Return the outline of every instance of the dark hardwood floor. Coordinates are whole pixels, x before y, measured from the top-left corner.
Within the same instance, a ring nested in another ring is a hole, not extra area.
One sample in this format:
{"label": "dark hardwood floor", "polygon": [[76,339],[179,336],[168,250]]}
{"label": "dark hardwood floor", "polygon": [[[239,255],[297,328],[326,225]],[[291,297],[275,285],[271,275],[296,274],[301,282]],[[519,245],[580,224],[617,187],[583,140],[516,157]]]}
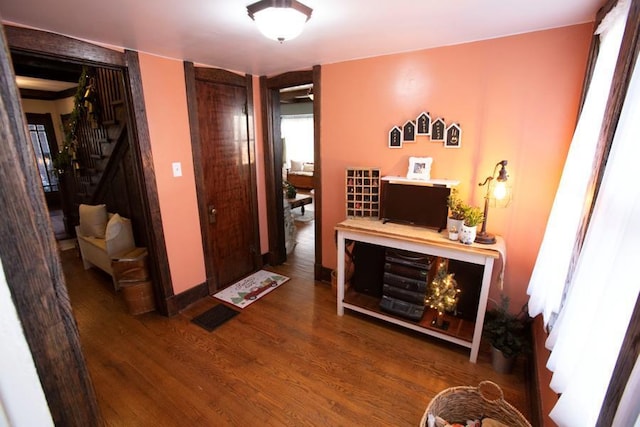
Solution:
{"label": "dark hardwood floor", "polygon": [[73,309],[79,328],[83,350],[106,426],[248,426],[271,425],[345,426],[350,425],[389,426],[417,426],[431,398],[445,388],[460,385],[475,385],[488,378],[502,387],[506,399],[530,418],[524,371],[524,361],[519,361],[514,374],[503,375],[492,372],[487,351],[482,350],[477,364],[468,363],[469,350],[348,312],[342,318],[336,315],[335,299],[328,283],[313,282],[313,226],[312,222],[298,224],[298,245],[286,264],[266,268],[288,276],[292,279],[243,310],[240,314],[210,333],[189,320],[217,303],[213,298],[203,299],[175,317],[166,318],[154,312],[136,316],[128,314],[121,294],[114,291],[109,277],[93,269],[85,271],[75,250],[63,251],[62,257]]}

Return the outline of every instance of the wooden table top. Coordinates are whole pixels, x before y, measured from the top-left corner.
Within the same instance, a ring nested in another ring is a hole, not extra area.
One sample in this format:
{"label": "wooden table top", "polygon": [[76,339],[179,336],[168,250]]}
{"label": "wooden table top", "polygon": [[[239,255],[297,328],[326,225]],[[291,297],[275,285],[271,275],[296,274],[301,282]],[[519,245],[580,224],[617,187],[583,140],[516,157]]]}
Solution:
{"label": "wooden table top", "polygon": [[312,200],[312,199],[311,195],[303,194],[295,194],[297,195],[293,198],[287,198],[287,199],[290,203],[298,201],[306,201],[308,200],[310,204]]}
{"label": "wooden table top", "polygon": [[487,245],[474,243],[470,245],[466,245],[459,242],[449,240],[447,234],[446,230],[440,233],[435,230],[424,227],[401,224],[390,222],[384,223],[380,220],[360,219],[348,219],[336,225],[335,230],[354,231],[383,237],[400,238],[404,240],[420,243],[425,243],[446,248],[451,248],[462,251],[480,254],[494,258],[498,258],[500,253],[505,253],[505,244],[501,236],[496,236],[497,244]]}

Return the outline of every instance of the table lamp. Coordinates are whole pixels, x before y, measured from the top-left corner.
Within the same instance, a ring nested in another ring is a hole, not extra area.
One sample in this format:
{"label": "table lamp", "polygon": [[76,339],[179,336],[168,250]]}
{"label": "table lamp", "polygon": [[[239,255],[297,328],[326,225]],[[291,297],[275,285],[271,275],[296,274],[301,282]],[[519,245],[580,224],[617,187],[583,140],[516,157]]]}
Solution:
{"label": "table lamp", "polygon": [[[492,244],[496,243],[495,235],[486,232],[486,228],[490,199],[499,200],[503,200],[508,199],[509,194],[509,190],[507,186],[508,174],[506,168],[507,160],[502,160],[496,164],[492,175],[486,178],[484,182],[477,184],[480,186],[487,186],[485,197],[484,206],[484,218],[480,232],[476,234],[475,242],[482,244]],[[493,184],[494,178],[496,182]]]}

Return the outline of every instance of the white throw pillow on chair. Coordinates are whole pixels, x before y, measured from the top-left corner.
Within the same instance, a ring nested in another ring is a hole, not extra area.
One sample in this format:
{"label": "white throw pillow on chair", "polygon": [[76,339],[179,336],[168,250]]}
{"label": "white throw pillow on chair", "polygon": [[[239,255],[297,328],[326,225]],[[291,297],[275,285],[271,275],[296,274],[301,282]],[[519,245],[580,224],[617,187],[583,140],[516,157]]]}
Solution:
{"label": "white throw pillow on chair", "polygon": [[119,214],[115,213],[109,220],[106,227],[105,238],[107,240],[111,240],[118,236],[122,229],[123,225],[123,219]]}

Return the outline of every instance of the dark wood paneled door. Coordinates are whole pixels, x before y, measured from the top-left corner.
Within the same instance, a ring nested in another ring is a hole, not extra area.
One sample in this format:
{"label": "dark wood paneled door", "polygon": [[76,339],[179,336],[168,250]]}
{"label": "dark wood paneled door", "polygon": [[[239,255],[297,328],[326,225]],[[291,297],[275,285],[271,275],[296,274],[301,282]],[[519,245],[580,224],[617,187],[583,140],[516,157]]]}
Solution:
{"label": "dark wood paneled door", "polygon": [[199,194],[201,209],[206,209],[206,213],[201,221],[205,251],[205,256],[209,258],[208,279],[211,288],[220,289],[256,270],[257,234],[256,221],[253,197],[254,180],[252,172],[248,129],[247,102],[247,87],[213,81],[197,74],[195,81],[195,96],[197,100],[197,119],[202,182]]}

